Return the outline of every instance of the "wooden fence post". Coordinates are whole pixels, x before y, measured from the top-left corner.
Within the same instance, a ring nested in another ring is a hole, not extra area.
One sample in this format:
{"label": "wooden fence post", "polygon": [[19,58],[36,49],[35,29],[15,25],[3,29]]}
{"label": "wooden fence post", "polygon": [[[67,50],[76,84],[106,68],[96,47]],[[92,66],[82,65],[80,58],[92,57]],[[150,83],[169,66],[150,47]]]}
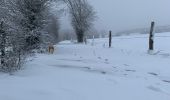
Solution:
{"label": "wooden fence post", "polygon": [[84,39],[85,44],[87,44],[87,36],[85,36]]}
{"label": "wooden fence post", "polygon": [[112,31],[109,31],[109,48],[111,48],[112,44]]}
{"label": "wooden fence post", "polygon": [[92,42],[91,45],[94,46],[94,38],[95,38],[93,34],[92,38]]}
{"label": "wooden fence post", "polygon": [[151,22],[151,25],[149,39],[149,50],[154,50],[154,35],[153,31],[154,31],[155,22]]}

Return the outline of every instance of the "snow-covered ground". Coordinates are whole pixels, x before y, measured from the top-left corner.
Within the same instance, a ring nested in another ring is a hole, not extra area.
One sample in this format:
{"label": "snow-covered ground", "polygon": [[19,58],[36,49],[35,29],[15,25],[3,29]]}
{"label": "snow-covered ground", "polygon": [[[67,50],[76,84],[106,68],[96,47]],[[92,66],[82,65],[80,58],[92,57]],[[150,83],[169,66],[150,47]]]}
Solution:
{"label": "snow-covered ground", "polygon": [[152,54],[148,54],[148,35],[135,35],[129,36],[113,37],[112,49],[107,47],[108,39],[94,39],[94,45],[92,45],[92,40],[87,40],[90,42],[86,45],[80,44],[74,44],[67,41],[62,42],[55,47],[55,53],[51,55],[52,54],[37,54],[36,57],[25,65],[25,69],[15,73],[11,75],[0,73],[0,100],[170,100],[170,37],[170,33],[163,33],[159,34],[156,34],[155,41],[155,50]]}

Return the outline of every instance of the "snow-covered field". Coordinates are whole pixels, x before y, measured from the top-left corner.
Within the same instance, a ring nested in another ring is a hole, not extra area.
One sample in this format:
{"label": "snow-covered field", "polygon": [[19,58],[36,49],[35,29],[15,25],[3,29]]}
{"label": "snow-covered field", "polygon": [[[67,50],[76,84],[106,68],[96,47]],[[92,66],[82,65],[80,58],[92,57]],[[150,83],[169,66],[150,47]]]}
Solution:
{"label": "snow-covered field", "polygon": [[0,73],[0,100],[170,100],[170,37],[170,33],[162,33],[160,34],[156,34],[155,41],[155,50],[152,54],[148,54],[148,40],[147,35],[135,35],[129,36],[113,37],[113,41],[112,48],[108,48],[108,39],[94,39],[94,44],[92,47],[92,41],[91,39],[87,45],[79,44],[74,44],[67,41],[62,42],[55,47],[55,52],[53,55],[49,54],[37,54],[36,57],[25,65],[25,69],[15,73],[11,75]]}

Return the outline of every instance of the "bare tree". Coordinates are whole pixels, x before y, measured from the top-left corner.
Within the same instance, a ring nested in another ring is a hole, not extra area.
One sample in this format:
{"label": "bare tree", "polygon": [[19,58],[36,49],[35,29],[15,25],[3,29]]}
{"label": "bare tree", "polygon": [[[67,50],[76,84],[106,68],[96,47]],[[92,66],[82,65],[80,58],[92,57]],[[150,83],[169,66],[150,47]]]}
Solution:
{"label": "bare tree", "polygon": [[58,16],[52,16],[54,15],[50,16],[49,17],[50,20],[49,23],[46,28],[47,31],[51,37],[52,42],[51,40],[51,42],[57,43],[59,40],[59,28],[60,28],[59,24],[60,26],[59,21],[57,17]]}
{"label": "bare tree", "polygon": [[88,0],[63,0],[67,5],[70,11],[72,25],[75,31],[77,36],[77,40],[79,43],[83,42],[85,33],[90,29],[93,24],[93,22],[95,18],[95,12],[93,8],[87,1]]}

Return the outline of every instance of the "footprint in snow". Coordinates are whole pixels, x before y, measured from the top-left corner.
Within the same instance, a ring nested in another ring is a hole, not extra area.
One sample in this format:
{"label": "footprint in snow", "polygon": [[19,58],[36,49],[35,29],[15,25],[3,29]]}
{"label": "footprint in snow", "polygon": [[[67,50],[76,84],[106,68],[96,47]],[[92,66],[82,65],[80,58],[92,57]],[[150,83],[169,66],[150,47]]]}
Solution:
{"label": "footprint in snow", "polygon": [[111,64],[108,62],[103,62],[106,64]]}
{"label": "footprint in snow", "polygon": [[117,68],[118,67],[112,66],[113,68]]}
{"label": "footprint in snow", "polygon": [[101,71],[102,74],[106,74],[106,72],[105,71]]}
{"label": "footprint in snow", "polygon": [[153,72],[149,72],[147,73],[154,76],[158,76],[158,74]]}
{"label": "footprint in snow", "polygon": [[82,67],[89,70],[92,68],[88,67]]}
{"label": "footprint in snow", "polygon": [[170,80],[162,80],[163,82],[170,83]]}
{"label": "footprint in snow", "polygon": [[123,65],[125,66],[129,66],[131,65],[125,64]]}
{"label": "footprint in snow", "polygon": [[168,93],[157,87],[155,87],[151,85],[152,86],[148,86],[147,88],[153,91],[162,93],[168,95],[170,95],[170,93]]}
{"label": "footprint in snow", "polygon": [[147,88],[153,91],[160,92],[161,92],[163,91],[159,88],[155,87],[151,85],[152,86],[148,86]]}
{"label": "footprint in snow", "polygon": [[98,57],[98,59],[103,59],[100,57]]}
{"label": "footprint in snow", "polygon": [[129,74],[124,74],[122,75],[127,76]]}
{"label": "footprint in snow", "polygon": [[105,59],[106,62],[108,62],[108,59]]}
{"label": "footprint in snow", "polygon": [[107,59],[106,58],[104,63],[107,64],[111,64],[107,61],[110,61]]}
{"label": "footprint in snow", "polygon": [[136,72],[136,70],[131,70],[127,69],[124,71],[131,72]]}

